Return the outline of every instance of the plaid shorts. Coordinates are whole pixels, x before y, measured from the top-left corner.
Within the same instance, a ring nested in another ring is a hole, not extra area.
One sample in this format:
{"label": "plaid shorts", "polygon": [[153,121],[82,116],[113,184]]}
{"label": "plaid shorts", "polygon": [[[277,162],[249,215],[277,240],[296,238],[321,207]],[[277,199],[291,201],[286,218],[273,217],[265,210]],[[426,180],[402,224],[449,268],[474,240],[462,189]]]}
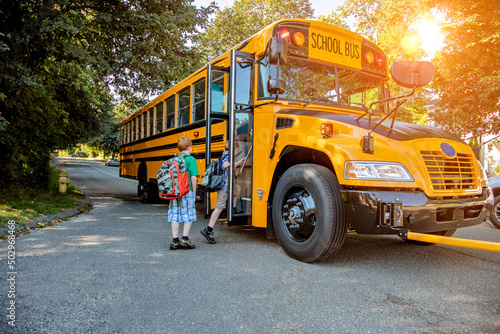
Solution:
{"label": "plaid shorts", "polygon": [[190,223],[196,221],[197,219],[195,204],[195,196],[193,192],[189,190],[189,193],[179,199],[170,200],[170,204],[168,212],[168,217],[166,221],[176,223]]}

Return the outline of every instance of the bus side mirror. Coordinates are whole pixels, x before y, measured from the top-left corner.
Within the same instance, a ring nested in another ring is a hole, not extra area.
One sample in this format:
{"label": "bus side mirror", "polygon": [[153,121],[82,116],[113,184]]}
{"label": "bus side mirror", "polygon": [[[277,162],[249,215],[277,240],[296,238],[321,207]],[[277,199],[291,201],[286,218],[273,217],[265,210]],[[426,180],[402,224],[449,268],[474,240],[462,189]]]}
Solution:
{"label": "bus side mirror", "polygon": [[269,79],[268,82],[268,86],[267,88],[269,93],[272,94],[284,94],[285,90],[284,89],[284,84],[283,80],[277,79]]}
{"label": "bus side mirror", "polygon": [[287,41],[280,37],[271,37],[269,41],[268,47],[268,51],[269,63],[272,65],[277,65],[277,75],[276,79],[269,78],[267,87],[269,94],[276,94],[276,101],[279,94],[284,94],[284,81],[280,79],[280,64],[285,64],[287,60],[287,56],[288,50]]}
{"label": "bus side mirror", "polygon": [[434,67],[431,62],[423,61],[397,61],[392,64],[391,71],[391,75],[395,82],[399,85],[403,87],[408,88],[421,87],[426,85],[433,79],[434,75]]}
{"label": "bus side mirror", "polygon": [[278,65],[278,59],[280,64],[285,64],[287,60],[288,46],[286,40],[280,37],[271,37],[268,45],[269,61],[270,65]]}

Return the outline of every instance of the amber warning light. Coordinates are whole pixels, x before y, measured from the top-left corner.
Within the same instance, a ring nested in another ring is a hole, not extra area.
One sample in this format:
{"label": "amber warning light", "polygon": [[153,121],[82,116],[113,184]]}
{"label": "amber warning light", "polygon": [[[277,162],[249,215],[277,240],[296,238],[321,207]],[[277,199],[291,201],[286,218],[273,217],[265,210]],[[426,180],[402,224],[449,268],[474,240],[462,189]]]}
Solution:
{"label": "amber warning light", "polygon": [[381,67],[385,66],[385,60],[383,56],[379,54],[375,55],[371,51],[367,51],[364,55],[364,60],[366,64],[373,65],[371,64]]}
{"label": "amber warning light", "polygon": [[291,42],[296,46],[302,46],[305,42],[305,37],[303,33],[299,31],[297,31],[292,34],[291,33],[287,28],[282,28],[278,31],[278,35],[282,38],[287,40],[287,42],[293,41]]}
{"label": "amber warning light", "polygon": [[322,136],[327,137],[329,137],[333,135],[333,124],[329,123],[322,123],[321,126],[320,132]]}

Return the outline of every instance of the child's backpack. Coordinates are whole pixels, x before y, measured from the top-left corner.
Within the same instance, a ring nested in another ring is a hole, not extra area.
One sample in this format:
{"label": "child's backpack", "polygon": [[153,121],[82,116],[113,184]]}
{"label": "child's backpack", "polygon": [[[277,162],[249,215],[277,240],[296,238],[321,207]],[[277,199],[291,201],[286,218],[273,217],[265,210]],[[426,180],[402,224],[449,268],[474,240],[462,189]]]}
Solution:
{"label": "child's backpack", "polygon": [[222,187],[223,177],[224,171],[222,167],[223,163],[223,156],[218,159],[211,162],[206,168],[202,178],[201,188],[208,192],[220,190]]}
{"label": "child's backpack", "polygon": [[190,190],[189,178],[184,157],[180,155],[176,155],[163,163],[157,173],[157,180],[159,192],[159,197],[163,199],[176,199],[185,196]]}

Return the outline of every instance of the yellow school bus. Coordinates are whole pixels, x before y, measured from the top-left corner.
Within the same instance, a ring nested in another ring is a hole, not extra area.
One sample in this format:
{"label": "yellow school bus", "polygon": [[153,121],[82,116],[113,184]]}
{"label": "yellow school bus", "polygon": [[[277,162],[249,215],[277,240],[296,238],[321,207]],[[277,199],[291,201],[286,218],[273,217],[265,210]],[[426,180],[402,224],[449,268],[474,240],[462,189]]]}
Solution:
{"label": "yellow school bus", "polygon": [[[395,121],[396,110],[420,87],[428,83],[434,75],[432,64],[425,62],[396,62],[388,67],[386,56],[375,44],[360,35],[335,26],[310,20],[294,19],[275,22],[215,59],[125,119],[121,128],[121,176],[138,180],[138,195],[146,202],[157,194],[156,173],[162,162],[177,153],[176,142],[184,134],[193,140],[193,154],[197,159],[201,174],[206,164],[222,154],[225,140],[229,140],[229,162],[244,161],[239,167],[229,169],[229,191],[227,216],[228,224],[247,224],[266,229],[268,236],[277,238],[284,251],[292,257],[305,262],[325,261],[341,248],[348,230],[363,234],[396,234],[403,237],[407,231],[449,236],[458,228],[485,222],[493,198],[473,152],[460,137],[441,129]],[[387,83],[391,78],[409,90],[407,95],[391,97]],[[205,196],[205,215],[209,214],[213,196]]]}

